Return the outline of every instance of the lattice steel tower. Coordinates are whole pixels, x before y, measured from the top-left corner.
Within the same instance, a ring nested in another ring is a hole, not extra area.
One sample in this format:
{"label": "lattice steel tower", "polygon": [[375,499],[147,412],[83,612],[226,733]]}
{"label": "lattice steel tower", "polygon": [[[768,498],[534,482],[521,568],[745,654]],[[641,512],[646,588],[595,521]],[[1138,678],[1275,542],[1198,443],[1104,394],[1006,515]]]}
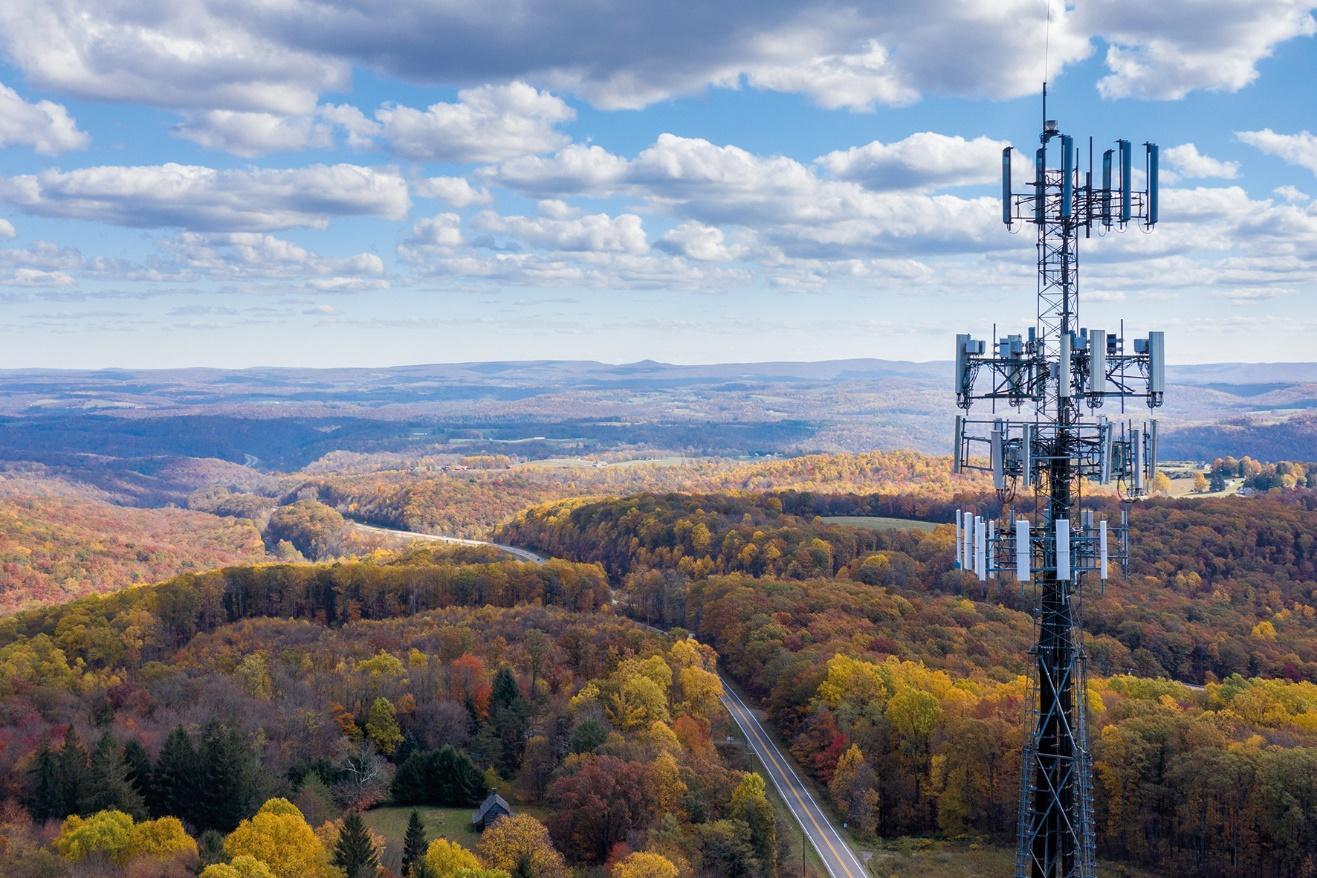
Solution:
{"label": "lattice steel tower", "polygon": [[[1143,495],[1156,470],[1156,420],[1142,425],[1124,417],[1126,401],[1139,399],[1152,409],[1163,403],[1165,346],[1160,331],[1135,340],[1128,351],[1123,332],[1079,328],[1078,241],[1137,225],[1149,230],[1158,220],[1158,148],[1144,143],[1145,189],[1134,191],[1132,144],[1122,139],[1102,154],[1099,182],[1093,179],[1091,139],[1087,171],[1082,173],[1073,137],[1061,133],[1056,122],[1045,118],[1030,180],[1022,193],[1013,190],[1010,146],[1002,152],[1002,217],[1004,224],[1033,223],[1037,233],[1037,322],[1023,334],[996,338],[992,350],[968,334],[956,336],[956,403],[968,413],[974,401],[991,401],[993,418],[956,417],[953,468],[990,471],[1002,505],[1001,519],[967,511],[957,513],[957,563],[984,581],[1008,573],[1034,588],[1037,643],[1032,649],[1028,722],[1031,730],[1023,750],[1016,878],[1089,878],[1096,874],[1091,765],[1084,694],[1085,664],[1081,633],[1084,573],[1105,582],[1110,562],[1128,562],[1128,505],[1112,527],[1081,505],[1083,484],[1096,482],[1127,501]],[[1097,412],[1108,402],[1120,404],[1114,420]],[[995,416],[999,404],[1018,413],[1014,419]]]}

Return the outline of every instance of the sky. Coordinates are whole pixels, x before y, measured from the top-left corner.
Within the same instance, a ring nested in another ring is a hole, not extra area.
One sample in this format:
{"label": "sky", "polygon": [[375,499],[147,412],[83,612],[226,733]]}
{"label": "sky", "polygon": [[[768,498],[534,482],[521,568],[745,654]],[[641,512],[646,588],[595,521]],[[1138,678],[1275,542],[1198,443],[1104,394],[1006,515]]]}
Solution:
{"label": "sky", "polygon": [[1049,79],[1049,116],[1097,154],[1117,138],[1162,146],[1162,223],[1081,241],[1080,318],[1086,327],[1166,330],[1170,362],[1312,361],[1317,324],[1317,22],[1308,0],[1114,0],[1071,3],[1017,0],[624,2],[620,0],[394,0],[8,0],[0,6],[0,367],[363,366],[507,359],[658,360],[679,363],[850,358],[948,360],[955,332],[1022,331],[1034,317],[1034,237],[999,221],[1000,153],[1006,144],[1030,156],[1039,136],[1041,80]]}

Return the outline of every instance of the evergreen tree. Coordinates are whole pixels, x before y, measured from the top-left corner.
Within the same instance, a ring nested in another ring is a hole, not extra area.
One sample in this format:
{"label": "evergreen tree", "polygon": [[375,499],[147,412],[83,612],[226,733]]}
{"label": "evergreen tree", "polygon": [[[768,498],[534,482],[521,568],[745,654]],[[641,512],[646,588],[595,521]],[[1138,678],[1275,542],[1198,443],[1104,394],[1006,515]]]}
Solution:
{"label": "evergreen tree", "polygon": [[451,806],[461,806],[479,804],[487,789],[484,776],[467,755],[448,744],[437,751],[416,751],[398,769],[390,787],[390,795],[397,804],[433,804]]}
{"label": "evergreen tree", "polygon": [[43,745],[37,753],[28,772],[28,782],[23,803],[35,821],[42,822],[64,816],[60,811],[62,804],[62,796],[59,783],[56,757],[48,745]]}
{"label": "evergreen tree", "polygon": [[490,722],[487,728],[493,740],[487,744],[483,739],[486,729],[482,729],[482,735],[477,738],[483,743],[482,752],[500,773],[504,777],[513,777],[520,767],[525,748],[530,717],[530,709],[509,669],[503,666],[496,675],[492,686]]}
{"label": "evergreen tree", "polygon": [[378,861],[378,855],[373,841],[359,813],[355,810],[350,810],[344,819],[333,853],[332,864],[342,869],[348,878],[368,878],[374,874]]}
{"label": "evergreen tree", "polygon": [[418,860],[423,860],[427,845],[427,839],[423,824],[417,811],[413,810],[410,814],[408,823],[404,838],[401,866],[403,875],[408,875],[410,866]]}
{"label": "evergreen tree", "polygon": [[69,730],[62,748],[56,758],[56,782],[59,792],[57,799],[57,816],[63,817],[73,813],[88,814],[90,772],[88,756],[76,732]]}
{"label": "evergreen tree", "polygon": [[149,757],[142,745],[135,739],[129,739],[122,750],[122,758],[127,770],[127,779],[144,803],[150,803],[152,796],[151,790],[152,782],[151,775],[152,769]]}
{"label": "evergreen tree", "polygon": [[439,878],[439,875],[429,863],[423,857],[414,861],[411,865],[410,870],[404,873],[407,878]]}
{"label": "evergreen tree", "polygon": [[152,814],[156,816],[173,816],[199,827],[197,804],[201,783],[201,774],[197,753],[191,738],[185,729],[180,726],[170,732],[163,745],[152,774],[151,795],[148,801]]}
{"label": "evergreen tree", "polygon": [[499,669],[494,678],[491,691],[491,707],[496,710],[501,707],[509,707],[521,700],[521,693],[514,676],[507,667],[503,666]]}
{"label": "evergreen tree", "polygon": [[262,797],[259,781],[259,768],[256,757],[241,734],[232,726],[211,723],[204,731],[198,754],[200,766],[200,787],[197,805],[196,822],[198,826],[228,832],[234,829],[241,820],[254,812]]}
{"label": "evergreen tree", "polygon": [[121,756],[118,746],[106,732],[99,740],[91,757],[88,786],[86,796],[86,809],[91,812],[113,809],[125,812],[137,819],[143,818],[147,812],[143,799],[130,782],[128,768]]}

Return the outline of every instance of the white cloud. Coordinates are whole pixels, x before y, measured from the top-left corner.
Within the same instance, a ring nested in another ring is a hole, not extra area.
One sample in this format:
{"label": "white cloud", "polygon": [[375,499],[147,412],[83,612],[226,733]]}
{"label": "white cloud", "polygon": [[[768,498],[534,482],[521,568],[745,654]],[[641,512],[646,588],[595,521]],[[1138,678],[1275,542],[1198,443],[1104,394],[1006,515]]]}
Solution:
{"label": "white cloud", "polygon": [[65,107],[59,104],[44,100],[29,104],[11,88],[0,83],[0,148],[14,146],[30,146],[39,153],[48,155],[86,147],[90,141],[87,134],[79,130]]}
{"label": "white cloud", "polygon": [[0,218],[0,238],[12,238],[16,236],[16,231],[14,226],[7,220]]}
{"label": "white cloud", "polygon": [[175,130],[176,135],[208,147],[225,151],[241,156],[250,157],[271,152],[332,147],[332,133],[330,127],[312,117],[283,116],[269,113],[222,110],[185,114],[184,120]]}
{"label": "white cloud", "polygon": [[1167,166],[1181,178],[1210,178],[1233,179],[1238,176],[1239,164],[1233,161],[1223,161],[1201,154],[1194,143],[1187,143],[1162,150],[1162,155]]}
{"label": "white cloud", "polygon": [[1297,204],[1309,201],[1311,196],[1294,186],[1290,185],[1283,185],[1272,190],[1277,196],[1288,202]]}
{"label": "white cloud", "polygon": [[1306,130],[1293,134],[1279,134],[1268,128],[1256,131],[1244,131],[1236,132],[1236,137],[1243,142],[1252,146],[1269,155],[1275,156],[1290,164],[1302,167],[1317,174],[1317,136]]}
{"label": "white cloud", "polygon": [[862,146],[828,153],[816,161],[838,178],[856,181],[873,190],[932,188],[990,182],[1000,178],[1001,151],[1009,143],[985,137],[970,139],[931,132],[914,133],[902,140],[888,144],[877,141]]}
{"label": "white cloud", "polygon": [[574,112],[561,98],[519,82],[502,85],[488,85],[460,91],[457,103],[436,103],[423,110],[397,105],[386,105],[375,112],[379,125],[378,134],[391,151],[411,159],[454,162],[489,162],[516,156],[549,151],[564,146],[569,139],[554,127],[574,118]]}
{"label": "white cloud", "polygon": [[342,292],[389,287],[384,264],[377,254],[364,252],[341,258],[327,258],[295,243],[265,233],[243,232],[210,233],[184,232],[163,244],[184,271],[205,277],[227,279],[244,279],[274,278],[301,281],[313,289]]}
{"label": "white cloud", "polygon": [[507,160],[494,169],[484,169],[482,175],[505,186],[530,193],[560,193],[567,194],[584,192],[607,194],[614,186],[622,181],[629,168],[628,160],[595,145],[571,144],[551,157],[525,156]]}
{"label": "white cloud", "polygon": [[342,87],[347,84],[349,64],[327,51],[297,48],[278,31],[279,26],[255,5],[245,9],[210,0],[176,2],[129,0],[11,0],[0,5],[0,38],[10,60],[34,83],[91,99],[138,102],[177,107],[310,114],[322,90]]}
{"label": "white cloud", "polygon": [[508,235],[535,246],[557,251],[570,251],[645,254],[649,249],[641,218],[633,214],[611,216],[602,213],[577,216],[564,215],[565,211],[556,208],[561,202],[549,202],[545,214],[537,217],[515,216],[503,216],[490,211],[481,212],[474,220],[474,226],[486,232]]}
{"label": "white cloud", "polygon": [[735,146],[719,146],[702,139],[665,134],[630,161],[599,150],[568,150],[542,161],[515,160],[481,172],[485,179],[508,187],[542,194],[555,186],[565,193],[592,195],[628,194],[645,198],[656,210],[709,226],[739,225],[756,231],[762,242],[793,258],[846,258],[896,249],[922,252],[968,250],[1013,246],[1013,242],[996,235],[995,202],[992,198],[967,198],[911,192],[871,192],[853,181],[822,179],[807,165],[783,156],[759,156]]}
{"label": "white cloud", "polygon": [[463,244],[464,240],[461,230],[461,219],[456,213],[444,212],[429,218],[422,219],[413,226],[409,235],[399,247],[399,253],[405,258],[414,261],[421,255],[438,251],[446,252]]}
{"label": "white cloud", "polygon": [[324,227],[333,216],[368,215],[401,220],[410,208],[406,183],[398,174],[349,164],[315,165],[302,168],[223,170],[169,163],[155,166],[104,166],[69,171],[49,170],[34,174],[0,179],[0,198],[36,215],[95,220],[136,227],[179,227],[203,231],[267,231],[301,226]]}
{"label": "white cloud", "polygon": [[[85,97],[197,109],[224,109],[309,117],[322,94],[346,88],[353,65],[425,85],[449,86],[520,80],[578,95],[602,108],[633,108],[712,87],[752,87],[804,94],[822,106],[854,108],[907,104],[929,94],[1000,98],[1036,93],[1043,71],[1020,58],[1036,59],[1047,5],[1033,0],[909,0],[845,5],[826,0],[730,0],[717,4],[684,0],[638,6],[621,0],[576,0],[511,7],[479,0],[399,0],[382,16],[353,0],[131,2],[127,0],[9,0],[0,6],[0,42],[12,63],[34,83]],[[1257,64],[1285,41],[1314,32],[1309,0],[1177,0],[1072,4],[1051,0],[1050,77],[1087,58],[1099,41],[1108,45],[1103,95],[1176,98],[1196,89],[1237,90],[1257,77]],[[433,132],[403,142],[421,153],[432,149]]]}
{"label": "white cloud", "polygon": [[1137,0],[1118,2],[1078,4],[1074,13],[1076,27],[1108,42],[1106,61],[1110,73],[1098,82],[1099,92],[1106,98],[1181,99],[1193,90],[1237,91],[1257,79],[1257,62],[1269,57],[1278,44],[1317,32],[1309,0],[1273,0],[1264,4],[1253,0],[1217,0],[1150,3]]}
{"label": "white cloud", "polygon": [[0,274],[0,287],[63,287],[75,285],[75,280],[68,274],[61,271],[47,271],[39,269],[20,267],[7,274]]}
{"label": "white cloud", "polygon": [[730,246],[726,243],[721,229],[693,221],[689,221],[667,231],[657,246],[666,252],[700,261],[715,262],[727,262],[738,258],[746,252],[744,247]]}
{"label": "white cloud", "polygon": [[487,189],[473,187],[465,177],[429,177],[414,184],[415,193],[419,196],[434,198],[460,208],[478,204],[483,205],[492,203],[493,197]]}

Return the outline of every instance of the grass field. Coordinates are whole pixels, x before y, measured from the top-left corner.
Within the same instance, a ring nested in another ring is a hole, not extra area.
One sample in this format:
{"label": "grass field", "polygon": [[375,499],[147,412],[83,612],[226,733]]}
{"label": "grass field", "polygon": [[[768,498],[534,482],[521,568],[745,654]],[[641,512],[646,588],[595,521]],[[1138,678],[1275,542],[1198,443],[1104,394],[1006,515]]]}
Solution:
{"label": "grass field", "polygon": [[422,820],[429,840],[444,837],[473,849],[480,836],[470,827],[473,808],[403,807],[379,807],[366,812],[363,816],[368,826],[385,837],[390,851],[400,851],[411,810],[417,810]]}
{"label": "grass field", "polygon": [[902,529],[912,529],[924,531],[930,531],[937,527],[938,523],[910,519],[876,516],[822,516],[825,522],[879,531]]}

